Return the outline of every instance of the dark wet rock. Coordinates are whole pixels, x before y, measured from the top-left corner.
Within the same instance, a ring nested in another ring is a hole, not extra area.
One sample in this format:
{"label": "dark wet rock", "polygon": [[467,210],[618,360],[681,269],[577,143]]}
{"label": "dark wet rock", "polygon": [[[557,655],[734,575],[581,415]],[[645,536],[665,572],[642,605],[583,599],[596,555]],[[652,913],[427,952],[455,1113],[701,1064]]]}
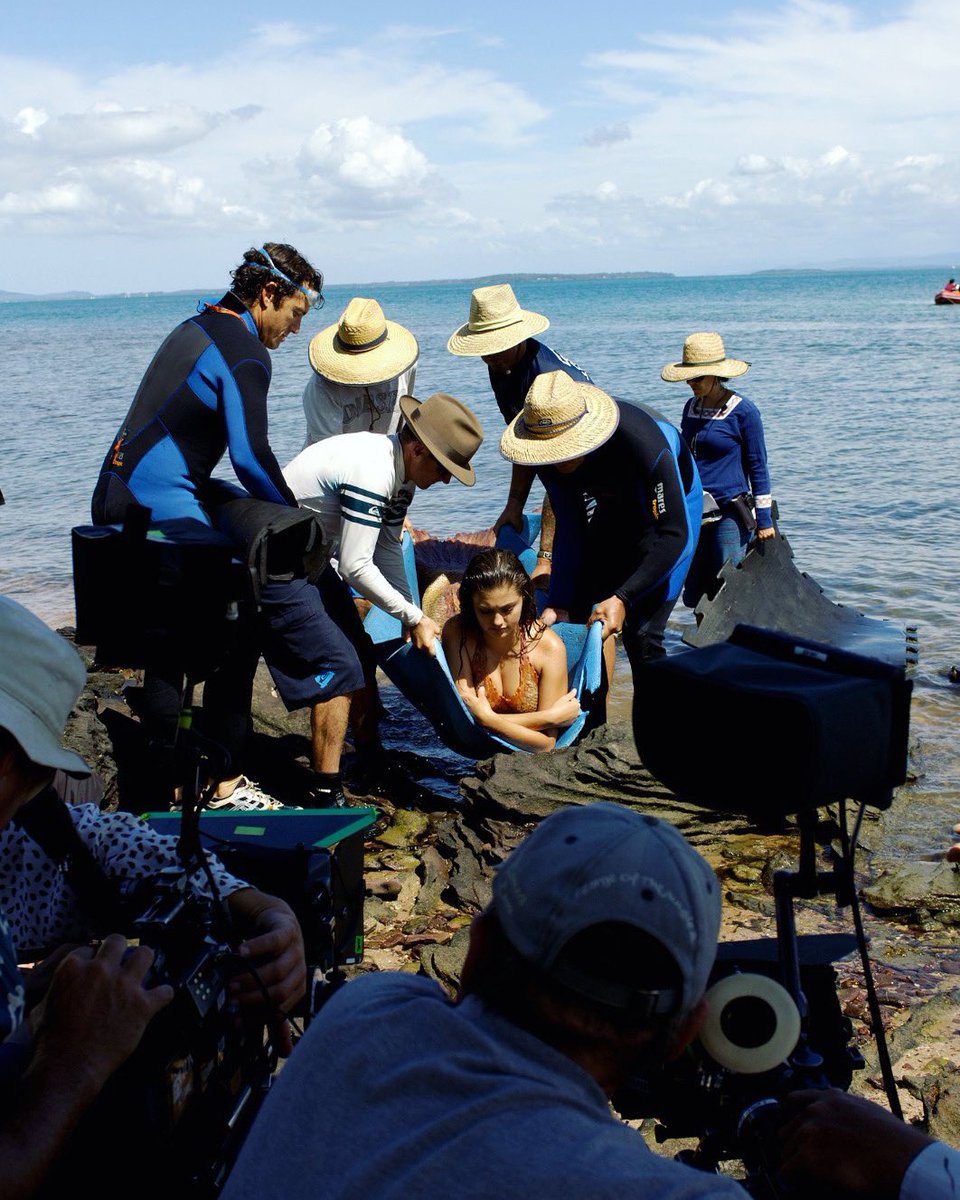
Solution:
{"label": "dark wet rock", "polygon": [[576,746],[546,755],[502,754],[482,765],[475,776],[464,779],[461,786],[472,807],[480,813],[515,823],[531,824],[564,806],[606,800],[622,803],[672,822],[695,842],[751,831],[751,827],[743,817],[708,811],[681,800],[650,775],[637,756],[631,728],[625,723],[611,723],[594,730]]}
{"label": "dark wet rock", "polygon": [[490,902],[493,867],[501,858],[463,818],[453,818],[442,823],[437,832],[437,849],[450,863],[447,884],[442,893],[442,899],[458,909],[478,912]]}
{"label": "dark wet rock", "polygon": [[450,862],[442,856],[435,845],[424,846],[421,856],[421,869],[422,879],[421,888],[414,905],[414,912],[421,917],[430,916],[435,912],[440,904],[450,876]]}
{"label": "dark wet rock", "polygon": [[453,993],[457,990],[463,965],[469,943],[469,930],[465,928],[458,931],[447,945],[423,946],[419,952],[419,963],[425,973],[435,979]]}
{"label": "dark wet rock", "polygon": [[875,880],[864,888],[864,896],[877,912],[916,924],[953,926],[960,925],[960,872],[955,865],[944,862],[919,862],[899,863],[884,869]]}

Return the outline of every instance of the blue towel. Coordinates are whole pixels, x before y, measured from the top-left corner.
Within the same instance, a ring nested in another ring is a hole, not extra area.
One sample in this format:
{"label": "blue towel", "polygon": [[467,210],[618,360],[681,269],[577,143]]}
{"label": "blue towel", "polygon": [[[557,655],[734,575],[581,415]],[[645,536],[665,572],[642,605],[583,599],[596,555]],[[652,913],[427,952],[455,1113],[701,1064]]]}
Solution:
{"label": "blue towel", "polygon": [[[462,701],[438,638],[435,658],[405,642],[400,621],[374,606],[363,623],[375,644],[379,665],[403,694],[430,720],[444,744],[465,757],[479,759],[505,750],[531,752],[491,732],[478,723]],[[557,748],[571,744],[583,728],[593,694],[599,689],[602,676],[602,626],[598,622],[588,629],[585,625],[557,624],[552,627],[564,642],[567,652],[569,686],[576,691],[583,711],[557,740]],[[497,544],[514,550],[522,560],[525,553],[532,558],[527,570],[531,570],[537,554],[531,544],[539,534],[539,515],[524,518],[524,532],[519,535],[510,528],[501,531]],[[420,603],[412,538],[404,534],[402,540],[404,563],[413,601]]]}

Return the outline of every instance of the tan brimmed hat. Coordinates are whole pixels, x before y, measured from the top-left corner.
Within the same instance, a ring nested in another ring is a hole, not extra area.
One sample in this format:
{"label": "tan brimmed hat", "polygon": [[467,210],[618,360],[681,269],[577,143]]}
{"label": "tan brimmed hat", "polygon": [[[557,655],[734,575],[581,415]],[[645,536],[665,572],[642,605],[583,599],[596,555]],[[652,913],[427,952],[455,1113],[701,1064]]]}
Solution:
{"label": "tan brimmed hat", "polygon": [[608,441],[618,426],[620,414],[616,401],[594,385],[577,382],[564,372],[556,371],[537,376],[527,392],[523,410],[502,434],[500,446],[501,454],[511,462],[532,466],[562,463],[589,453]]}
{"label": "tan brimmed hat", "polygon": [[357,385],[371,385],[392,379],[409,369],[418,360],[419,350],[416,338],[405,327],[386,319],[379,303],[373,299],[357,297],[351,300],[338,322],[319,332],[311,339],[308,352],[310,364],[319,375],[338,383]]}
{"label": "tan brimmed hat", "polygon": [[483,442],[484,434],[481,424],[471,410],[459,400],[447,394],[437,392],[422,403],[412,396],[401,397],[399,403],[402,414],[417,437],[437,460],[465,485],[473,486],[477,480],[470,461]]}
{"label": "tan brimmed hat", "polygon": [[62,746],[64,727],[86,679],[86,670],[76,650],[62,637],[44,624],[38,617],[7,597],[0,597],[0,642],[3,646],[3,660],[0,666],[0,726],[14,738],[32,763],[82,777],[92,772],[80,755]]}
{"label": "tan brimmed hat", "polygon": [[545,316],[521,308],[510,284],[496,284],[475,289],[472,293],[469,320],[448,339],[448,350],[456,356],[480,356],[500,353],[547,329],[550,323]]}
{"label": "tan brimmed hat", "polygon": [[742,375],[749,369],[750,363],[727,357],[721,336],[715,332],[697,332],[688,336],[684,342],[682,362],[666,364],[661,371],[662,380],[671,382],[684,381],[702,376],[729,378]]}

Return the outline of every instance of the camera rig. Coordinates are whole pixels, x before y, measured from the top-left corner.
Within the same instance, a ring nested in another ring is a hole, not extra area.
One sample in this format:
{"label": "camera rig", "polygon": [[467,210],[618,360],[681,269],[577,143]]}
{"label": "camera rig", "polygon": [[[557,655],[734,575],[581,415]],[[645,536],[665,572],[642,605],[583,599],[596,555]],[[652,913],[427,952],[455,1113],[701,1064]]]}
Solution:
{"label": "camera rig", "polygon": [[[632,1082],[613,1101],[622,1116],[657,1118],[656,1139],[696,1138],[699,1145],[677,1157],[707,1171],[732,1158],[743,1161],[747,1187],[757,1196],[776,1196],[778,1102],[792,1091],[814,1087],[849,1088],[854,1071],[865,1065],[838,1001],[833,963],[859,949],[880,1065],[891,1110],[901,1116],[869,961],[854,877],[854,853],[865,808],[889,808],[893,788],[905,781],[911,684],[902,668],[769,631],[739,625],[728,642],[647,663],[635,681],[634,730],[639,754],[652,773],[685,799],[702,807],[746,814],[763,829],[795,816],[800,838],[798,869],[776,871],[773,886],[777,937],[722,944],[706,996],[708,1016],[699,1039],[680,1060]],[[831,895],[839,906],[851,908],[855,934],[797,936],[795,902]],[[743,730],[750,730],[750,750],[741,756],[733,750]],[[847,800],[860,805],[852,832],[847,825]],[[722,714],[722,720],[690,722],[691,714]],[[829,870],[820,870],[820,845],[829,853]],[[837,819],[821,819],[822,809],[835,806]]]}
{"label": "camera rig", "polygon": [[[313,515],[228,495],[230,518],[223,533],[194,521],[150,521],[150,511],[131,505],[123,526],[79,527],[72,532],[78,643],[94,645],[101,663],[135,668],[173,662],[184,672],[180,715],[174,743],[182,811],[156,817],[159,832],[177,834],[178,866],[98,898],[98,926],[105,932],[117,930],[155,951],[148,984],[169,983],[175,998],[150,1024],[136,1052],[108,1082],[46,1186],[44,1196],[58,1196],[82,1181],[104,1196],[136,1194],[204,1200],[218,1194],[275,1072],[278,1057],[264,1020],[241,1019],[230,1003],[230,980],[256,967],[237,953],[239,938],[219,897],[205,849],[212,842],[202,814],[217,780],[228,776],[226,752],[193,728],[193,689],[232,653],[258,600],[259,584],[277,575],[303,573],[322,549]],[[289,900],[303,927],[309,965],[321,984],[362,954],[362,829],[373,822],[370,809],[349,810],[349,833],[325,841],[301,837],[295,847],[275,847],[265,828],[288,814],[211,814],[221,833],[239,815],[244,828],[212,839],[228,866],[253,885]],[[322,991],[316,987],[300,1015],[310,1017]],[[193,885],[205,878],[208,899]],[[75,844],[67,857],[84,858]]]}

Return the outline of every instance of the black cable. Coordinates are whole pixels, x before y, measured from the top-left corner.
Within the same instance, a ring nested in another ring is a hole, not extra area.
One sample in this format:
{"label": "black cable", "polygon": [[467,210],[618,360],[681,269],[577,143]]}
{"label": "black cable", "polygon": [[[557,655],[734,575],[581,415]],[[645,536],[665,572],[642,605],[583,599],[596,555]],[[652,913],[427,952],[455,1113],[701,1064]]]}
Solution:
{"label": "black cable", "polygon": [[[885,1090],[891,1111],[898,1119],[905,1120],[898,1094],[867,948],[866,938],[854,875],[855,844],[851,846],[847,824],[846,804],[843,800],[840,804],[840,828],[841,844],[849,876],[849,895],[858,949],[860,956],[880,1068]],[[855,828],[859,829],[865,806],[862,802]]]}

